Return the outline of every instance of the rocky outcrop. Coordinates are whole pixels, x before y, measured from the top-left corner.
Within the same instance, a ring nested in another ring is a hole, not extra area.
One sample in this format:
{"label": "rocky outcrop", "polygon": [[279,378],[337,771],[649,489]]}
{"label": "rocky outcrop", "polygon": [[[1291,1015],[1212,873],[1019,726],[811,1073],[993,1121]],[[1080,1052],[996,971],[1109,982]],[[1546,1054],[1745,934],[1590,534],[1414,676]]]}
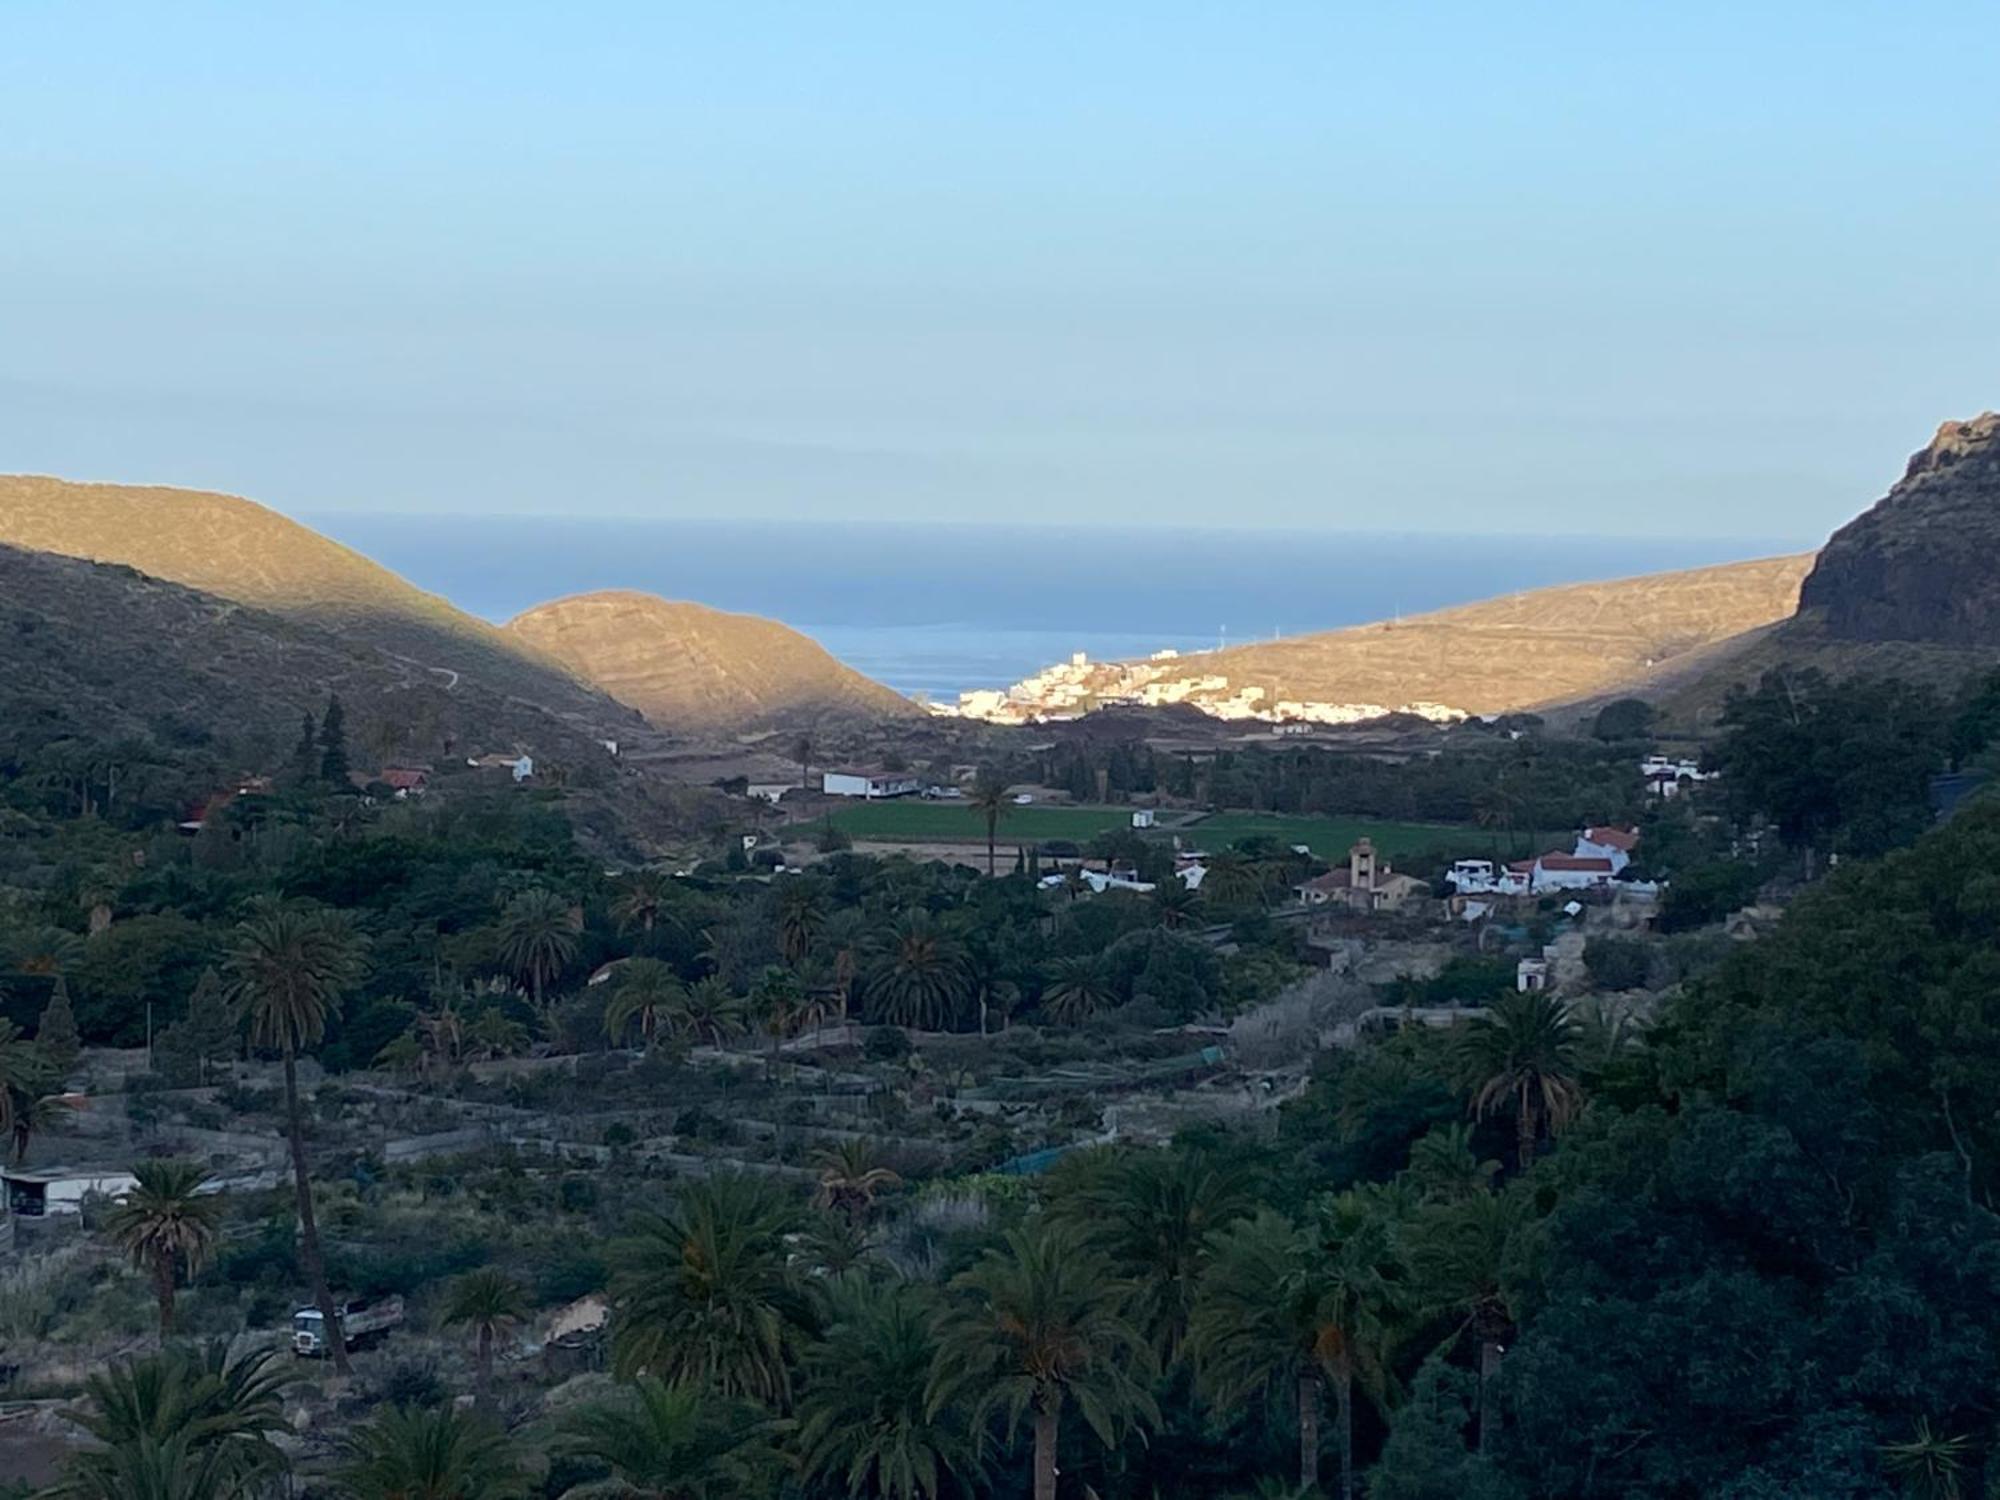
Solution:
{"label": "rocky outcrop", "polygon": [[1944,423],[1931,443],[1912,457],[1903,477],[1875,506],[1833,534],[1801,590],[1801,614],[1834,639],[1869,642],[1903,641],[1958,646],[2000,646],[2000,415],[1988,412],[1969,421]]}

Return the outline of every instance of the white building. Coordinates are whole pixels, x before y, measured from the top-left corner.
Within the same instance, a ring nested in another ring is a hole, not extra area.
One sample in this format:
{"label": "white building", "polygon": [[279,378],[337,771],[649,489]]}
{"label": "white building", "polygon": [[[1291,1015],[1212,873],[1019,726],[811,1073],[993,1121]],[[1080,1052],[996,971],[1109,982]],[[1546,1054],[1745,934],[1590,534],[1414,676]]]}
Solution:
{"label": "white building", "polygon": [[1135,829],[1150,829],[1156,826],[1156,814],[1154,809],[1137,809],[1131,815],[1131,826]]}
{"label": "white building", "polygon": [[826,795],[876,800],[916,794],[920,789],[920,782],[913,773],[873,768],[830,770],[823,774],[822,789]]}
{"label": "white building", "polygon": [[85,1197],[121,1198],[137,1186],[136,1176],[124,1171],[51,1168],[34,1170],[15,1168],[0,1169],[0,1187],[4,1189],[10,1211],[28,1217],[81,1215]]}
{"label": "white building", "polygon": [[1629,865],[1640,837],[1636,830],[1596,825],[1580,832],[1571,851],[1550,851],[1530,860],[1512,862],[1503,867],[1486,858],[1455,861],[1445,877],[1458,894],[1513,896],[1608,888]]}
{"label": "white building", "polygon": [[473,769],[507,769],[516,783],[524,782],[534,775],[534,762],[531,756],[526,754],[490,754],[469,758],[467,764]]}

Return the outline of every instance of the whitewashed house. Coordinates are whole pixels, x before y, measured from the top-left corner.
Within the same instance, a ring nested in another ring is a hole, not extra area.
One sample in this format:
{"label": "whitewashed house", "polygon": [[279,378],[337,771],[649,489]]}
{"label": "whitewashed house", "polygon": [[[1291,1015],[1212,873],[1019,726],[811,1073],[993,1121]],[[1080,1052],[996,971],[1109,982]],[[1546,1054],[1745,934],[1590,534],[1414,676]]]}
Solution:
{"label": "whitewashed house", "polygon": [[822,776],[822,790],[826,795],[876,800],[917,794],[920,790],[920,781],[913,773],[875,768],[859,768],[842,770],[828,770]]}

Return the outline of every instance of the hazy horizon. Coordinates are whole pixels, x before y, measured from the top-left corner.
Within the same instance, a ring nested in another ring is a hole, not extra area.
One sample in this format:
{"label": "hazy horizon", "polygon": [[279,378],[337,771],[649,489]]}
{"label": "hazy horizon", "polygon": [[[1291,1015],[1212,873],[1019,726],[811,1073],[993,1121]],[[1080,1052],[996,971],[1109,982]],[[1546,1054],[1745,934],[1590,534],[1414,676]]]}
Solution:
{"label": "hazy horizon", "polygon": [[1192,531],[1168,526],[1133,528],[907,523],[884,532],[813,519],[781,525],[750,521],[362,515],[353,512],[299,518],[475,615],[497,623],[556,598],[610,589],[635,589],[780,621],[815,638],[840,660],[900,690],[950,698],[967,688],[1004,686],[1078,650],[1104,660],[1338,628],[1546,587],[1748,560],[1729,539],[1501,536],[1457,537],[1405,533]]}

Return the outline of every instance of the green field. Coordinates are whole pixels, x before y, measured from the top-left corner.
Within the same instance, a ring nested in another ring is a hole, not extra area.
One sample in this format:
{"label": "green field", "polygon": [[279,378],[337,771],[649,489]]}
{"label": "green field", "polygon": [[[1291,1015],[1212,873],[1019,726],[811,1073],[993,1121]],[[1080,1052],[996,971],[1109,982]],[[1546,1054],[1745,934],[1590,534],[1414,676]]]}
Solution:
{"label": "green field", "polygon": [[[1230,812],[1209,815],[1187,825],[1159,831],[1159,838],[1178,832],[1184,843],[1213,849],[1255,836],[1271,836],[1286,844],[1306,844],[1322,859],[1339,859],[1364,834],[1391,857],[1429,851],[1444,852],[1467,847],[1483,850],[1491,836],[1457,826],[1336,817],[1306,817]],[[982,816],[964,803],[902,801],[861,803],[834,811],[831,822],[852,838],[886,842],[984,842],[985,832]],[[1066,840],[1080,845],[1106,829],[1130,827],[1130,809],[1119,807],[1030,806],[1009,808],[999,827],[1000,842]]]}
{"label": "green field", "polygon": [[[834,811],[830,820],[852,838],[894,842],[985,842],[985,818],[964,802],[899,800],[861,803]],[[998,827],[1002,842],[1061,840],[1083,843],[1103,830],[1130,826],[1130,810],[1121,808],[1035,806],[1009,806]]]}

